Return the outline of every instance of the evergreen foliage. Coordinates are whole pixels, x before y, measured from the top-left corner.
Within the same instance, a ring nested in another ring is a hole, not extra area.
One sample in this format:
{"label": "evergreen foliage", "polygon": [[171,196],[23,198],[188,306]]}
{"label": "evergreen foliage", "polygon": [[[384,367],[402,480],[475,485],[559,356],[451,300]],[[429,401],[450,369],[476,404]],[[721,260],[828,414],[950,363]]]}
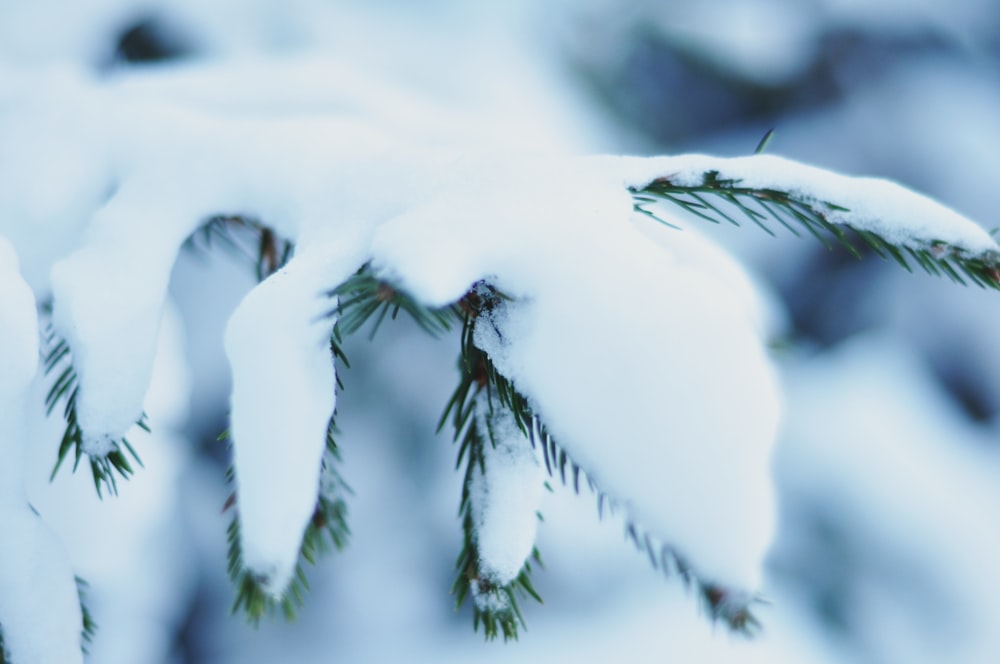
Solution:
{"label": "evergreen foliage", "polygon": [[[240,524],[236,507],[236,492],[231,493],[223,509],[234,513],[227,529],[228,547],[228,572],[237,592],[232,607],[232,613],[243,612],[251,623],[257,624],[263,616],[280,612],[288,619],[293,619],[298,608],[303,606],[305,593],[310,589],[304,564],[316,565],[320,556],[334,550],[339,551],[346,547],[350,534],[347,518],[346,496],[352,491],[339,474],[335,464],[341,460],[335,438],[336,428],[331,417],[327,435],[326,447],[321,472],[326,479],[318,497],[316,507],[304,533],[294,577],[286,593],[279,600],[262,590],[260,581],[244,568],[240,546]],[[232,467],[226,475],[232,483],[235,479]]]}
{"label": "evergreen foliage", "polygon": [[[526,624],[519,600],[526,597],[542,602],[531,580],[535,569],[543,564],[536,547],[513,582],[499,588],[482,576],[470,506],[470,483],[474,469],[483,467],[483,446],[496,444],[491,431],[481,431],[474,415],[477,403],[484,398],[489,408],[509,411],[521,432],[539,452],[548,475],[579,494],[583,486],[595,495],[599,515],[620,509],[614,497],[607,495],[553,438],[526,398],[474,343],[476,324],[489,324],[489,315],[513,301],[487,282],[475,283],[459,301],[442,308],[429,307],[366,264],[342,283],[325,292],[332,304],[326,316],[331,323],[330,350],[336,362],[350,366],[342,341],[371,323],[367,338],[372,339],[386,319],[395,319],[402,310],[427,333],[436,337],[460,327],[459,382],[440,419],[438,431],[450,424],[457,447],[456,468],[463,468],[464,480],[459,512],[464,537],[452,588],[457,608],[473,596],[473,629],[482,625],[486,639],[515,639]],[[653,205],[669,204],[699,219],[716,224],[739,226],[748,221],[772,236],[779,225],[798,237],[807,232],[829,247],[839,245],[860,259],[863,247],[912,271],[911,262],[932,274],[946,276],[958,283],[1000,289],[1000,253],[972,256],[960,248],[932,238],[900,246],[871,231],[829,221],[829,214],[846,208],[786,191],[748,187],[708,170],[696,186],[678,184],[667,177],[659,177],[643,187],[630,189],[636,211],[675,228]],[[309,587],[304,563],[315,564],[322,553],[343,548],[348,544],[347,500],[352,490],[336,470],[339,457],[334,420],[331,416],[322,470],[323,486],[301,544],[299,562],[287,592],[279,599],[263,591],[259,580],[244,568],[240,544],[240,525],[234,490],[223,509],[233,512],[228,531],[228,571],[237,592],[232,607],[255,624],[266,614],[280,613],[292,619]],[[761,626],[751,609],[762,598],[748,597],[700,577],[692,564],[675,549],[627,517],[625,535],[658,571],[678,578],[699,597],[708,616],[739,633],[752,634]],[[220,215],[210,218],[188,242],[190,247],[208,249],[220,246],[247,262],[261,281],[288,261],[295,247],[259,221],[236,215]],[[84,453],[76,412],[78,384],[69,346],[50,327],[45,336],[44,368],[47,374],[57,374],[45,399],[48,414],[62,401],[66,425],[52,477],[72,450],[75,470]],[[141,460],[124,437],[107,457],[89,459],[97,491],[117,492],[116,476],[128,479],[134,471],[123,449],[141,466]],[[82,600],[86,583],[78,579],[84,618],[84,642],[91,640],[95,626]],[[136,423],[148,432],[144,416]],[[344,388],[338,371],[338,389]]]}
{"label": "evergreen foliage", "polygon": [[[531,580],[536,566],[541,566],[541,555],[536,548],[515,581],[501,588],[482,578],[470,510],[469,489],[473,468],[483,463],[482,445],[495,443],[488,432],[480,431],[473,415],[478,399],[486,399],[490,408],[501,408],[511,413],[518,427],[540,453],[548,475],[578,493],[584,485],[595,495],[599,514],[620,509],[614,498],[605,493],[551,436],[526,399],[473,342],[475,325],[497,308],[508,305],[509,298],[485,282],[476,283],[457,303],[441,308],[428,307],[367,264],[342,283],[330,289],[331,353],[345,366],[350,366],[342,340],[369,325],[368,338],[372,339],[386,319],[395,319],[403,310],[427,333],[437,337],[461,326],[459,382],[440,419],[439,430],[450,422],[458,447],[456,467],[465,470],[459,513],[463,531],[463,546],[456,563],[457,573],[452,589],[458,608],[471,596],[488,595],[485,600],[473,603],[473,627],[483,626],[486,638],[516,639],[525,622],[519,602],[524,596],[542,602]],[[631,190],[635,210],[669,226],[675,226],[651,206],[666,202],[706,222],[739,226],[747,220],[772,236],[779,225],[798,237],[807,232],[828,247],[839,245],[860,259],[862,246],[911,270],[910,260],[932,274],[947,276],[959,283],[971,282],[984,287],[1000,288],[999,255],[969,257],[962,249],[930,239],[917,246],[897,246],[879,234],[829,221],[829,214],[846,208],[785,191],[746,187],[709,170],[698,186],[680,185],[663,176],[643,187]],[[253,623],[277,609],[292,618],[308,587],[303,562],[314,564],[318,554],[347,544],[346,497],[350,490],[333,468],[337,455],[332,419],[324,472],[332,471],[340,490],[335,497],[319,496],[313,520],[305,533],[294,580],[280,601],[267,595],[243,567],[239,549],[239,521],[235,514],[229,528],[229,571],[238,592],[232,610],[244,612]],[[751,609],[762,598],[744,596],[700,577],[683,555],[629,519],[624,534],[658,571],[677,577],[697,594],[708,616],[741,633],[752,634],[761,626]],[[294,249],[260,222],[239,216],[221,215],[211,218],[194,237],[207,249],[219,244],[251,264],[261,280],[285,263]],[[234,505],[235,493],[227,503],[227,509]]]}
{"label": "evergreen foliage", "polygon": [[[49,375],[60,369],[45,398],[46,415],[51,415],[57,404],[64,401],[63,415],[66,424],[50,479],[54,478],[72,449],[73,455],[73,471],[75,472],[83,456],[87,454],[97,495],[102,498],[102,488],[113,495],[117,495],[117,478],[129,479],[135,472],[123,449],[142,468],[142,461],[126,437],[114,443],[114,450],[104,456],[89,455],[84,451],[83,434],[78,422],[76,405],[79,387],[76,371],[72,363],[69,345],[64,339],[60,338],[50,326],[44,337],[45,348],[43,361],[44,371]],[[148,434],[149,430],[144,412],[135,424]]]}
{"label": "evergreen foliage", "polygon": [[470,491],[473,474],[477,469],[485,474],[483,445],[496,445],[491,428],[482,433],[474,415],[477,400],[485,398],[491,411],[495,408],[510,411],[523,435],[527,436],[530,423],[527,402],[495,368],[489,357],[473,344],[474,328],[482,313],[491,311],[508,299],[486,283],[478,283],[465,295],[456,308],[463,320],[459,363],[460,381],[453,395],[446,406],[438,427],[440,432],[450,417],[454,434],[454,442],[459,442],[456,469],[465,464],[464,478],[459,510],[463,531],[462,549],[456,563],[457,575],[452,587],[458,609],[469,596],[473,595],[473,625],[476,631],[481,623],[487,640],[492,640],[502,634],[504,641],[517,638],[519,627],[526,628],[525,620],[519,605],[520,597],[529,597],[541,603],[542,599],[533,586],[531,576],[533,572],[532,561],[542,568],[542,558],[536,547],[517,577],[509,584],[498,587],[482,575],[471,510]]}
{"label": "evergreen foliage", "polygon": [[912,271],[911,263],[935,276],[944,276],[959,284],[970,282],[984,288],[1000,289],[1000,253],[994,252],[973,256],[961,248],[933,238],[922,238],[901,246],[877,233],[848,224],[832,223],[829,218],[831,212],[846,212],[850,210],[834,203],[821,201],[793,192],[742,186],[739,180],[721,178],[716,170],[703,173],[701,185],[694,186],[677,184],[668,177],[657,178],[642,188],[631,188],[635,210],[670,227],[677,227],[648,207],[655,203],[669,203],[702,220],[715,224],[730,224],[737,227],[747,220],[773,237],[775,227],[782,227],[798,237],[805,231],[830,248],[836,244],[858,258],[862,257],[861,249],[866,247],[884,260],[892,260],[908,271]]}

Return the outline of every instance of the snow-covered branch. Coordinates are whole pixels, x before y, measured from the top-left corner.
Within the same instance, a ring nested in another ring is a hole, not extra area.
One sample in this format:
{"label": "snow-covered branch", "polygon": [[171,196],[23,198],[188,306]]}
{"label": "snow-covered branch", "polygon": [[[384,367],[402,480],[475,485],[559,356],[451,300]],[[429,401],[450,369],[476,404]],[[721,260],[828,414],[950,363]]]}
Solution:
{"label": "snow-covered branch", "polygon": [[648,207],[660,201],[677,206],[693,216],[714,223],[750,223],[773,235],[774,227],[781,227],[798,236],[802,230],[827,243],[832,240],[860,258],[859,248],[867,246],[883,259],[892,259],[910,271],[910,261],[931,274],[946,276],[961,285],[969,281],[983,287],[1000,289],[1000,253],[994,240],[981,227],[939,203],[888,180],[846,176],[771,155],[761,155],[725,159],[695,154],[634,162],[635,172],[629,178],[637,210],[670,225],[670,220],[661,218]]}
{"label": "snow-covered branch", "polygon": [[[105,460],[142,415],[171,268],[187,239],[214,223],[240,219],[261,237],[257,266],[261,278],[231,316],[224,340],[233,375],[231,433],[236,490],[236,577],[278,602],[286,597],[319,506],[332,488],[329,434],[335,404],[340,337],[405,310],[433,334],[462,325],[463,374],[450,410],[457,434],[467,467],[463,509],[466,537],[457,592],[472,594],[488,635],[516,635],[514,588],[534,594],[529,578],[543,466],[566,482],[567,463],[575,485],[580,472],[628,513],[635,541],[666,569],[662,551],[670,551],[675,569],[694,577],[713,611],[737,628],[747,625],[746,605],[758,585],[775,522],[769,457],[780,423],[781,397],[740,268],[699,235],[658,247],[635,223],[658,200],[711,220],[771,223],[844,237],[842,227],[898,260],[907,253],[923,267],[997,287],[998,247],[987,234],[963,217],[923,197],[883,181],[849,178],[772,156],[727,160],[695,155],[646,159],[447,149],[405,144],[375,126],[331,117],[222,118],[200,110],[141,100],[84,81],[25,87],[23,101],[8,88],[1,90],[0,135],[36,139],[33,149],[14,153],[0,140],[0,174],[34,186],[0,185],[0,232],[13,240],[0,246],[2,277],[14,299],[2,308],[5,346],[0,384],[5,413],[15,413],[37,371],[37,319],[29,284],[39,300],[51,298],[53,326],[66,345],[49,351],[49,368],[69,359],[49,393],[70,398],[79,453]],[[53,629],[76,648],[80,619],[75,593]],[[87,166],[61,173],[58,188],[42,186],[55,154]],[[0,604],[8,647],[25,635],[13,608]],[[73,583],[65,564],[51,559],[63,583],[43,587],[61,602]],[[80,109],[72,122],[58,125],[37,119],[57,106]],[[33,558],[11,554],[0,570],[32,572]],[[14,455],[22,439],[15,422],[5,422],[0,433]],[[44,246],[20,238],[56,231],[68,241]],[[18,512],[19,528],[41,533],[38,518]],[[17,486],[17,465],[3,487]],[[278,257],[278,241],[295,247]],[[338,533],[347,530],[337,506]]]}

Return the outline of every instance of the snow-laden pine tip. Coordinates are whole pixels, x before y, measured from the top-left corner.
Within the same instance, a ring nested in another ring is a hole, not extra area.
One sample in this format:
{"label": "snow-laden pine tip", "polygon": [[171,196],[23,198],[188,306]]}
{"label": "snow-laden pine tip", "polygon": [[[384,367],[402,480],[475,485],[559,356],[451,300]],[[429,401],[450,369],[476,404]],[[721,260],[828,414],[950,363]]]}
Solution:
{"label": "snow-laden pine tip", "polygon": [[[719,180],[732,180],[740,187],[786,192],[804,201],[817,204],[818,209],[825,210],[828,221],[875,233],[898,246],[925,248],[930,243],[939,241],[953,245],[975,256],[1000,250],[988,233],[975,223],[939,202],[886,179],[848,176],[773,155],[756,155],[732,158],[725,158],[696,154],[650,158],[599,158],[612,171],[622,173],[624,185],[640,189],[660,177],[680,186],[699,186],[708,172],[716,172]],[[826,211],[828,203],[837,207]]]}
{"label": "snow-laden pine tip", "polygon": [[538,460],[532,443],[519,429],[512,415],[495,402],[493,411],[486,398],[480,398],[476,408],[476,425],[483,440],[481,465],[474,460],[469,495],[474,540],[479,556],[479,572],[482,578],[497,586],[505,586],[516,579],[533,550],[538,522],[538,512],[544,491],[545,472]]}
{"label": "snow-laden pine tip", "polygon": [[770,455],[779,420],[779,389],[742,292],[688,256],[699,239],[688,238],[674,250],[656,246],[634,226],[632,202],[622,182],[622,171],[607,168],[607,162],[524,156],[486,155],[457,163],[437,197],[378,228],[374,242],[374,259],[416,296],[431,305],[456,301],[474,281],[485,278],[516,300],[477,322],[475,341],[530,402],[560,444],[611,495],[624,501],[635,519],[678,549],[706,578],[743,588],[757,588],[774,524]]}
{"label": "snow-laden pine tip", "polygon": [[0,531],[7,533],[0,551],[0,624],[3,628],[4,645],[13,663],[68,664],[84,661],[81,646],[82,615],[73,573],[62,545],[37,516],[23,505],[0,505]]}
{"label": "snow-laden pine tip", "polygon": [[477,583],[470,584],[470,594],[478,610],[484,613],[491,613],[495,615],[510,611],[512,607],[510,597],[505,591],[500,588],[492,587],[486,588],[482,587]]}
{"label": "snow-laden pine tip", "polygon": [[225,333],[225,346],[233,377],[231,430],[242,552],[245,566],[258,577],[264,590],[280,598],[294,573],[303,533],[315,509],[320,485],[320,473],[329,423],[334,411],[336,376],[330,341],[334,320],[326,315],[336,303],[322,292],[342,280],[356,267],[357,256],[337,258],[337,248],[315,249],[300,245],[300,250],[288,264],[251,290],[232,315]]}

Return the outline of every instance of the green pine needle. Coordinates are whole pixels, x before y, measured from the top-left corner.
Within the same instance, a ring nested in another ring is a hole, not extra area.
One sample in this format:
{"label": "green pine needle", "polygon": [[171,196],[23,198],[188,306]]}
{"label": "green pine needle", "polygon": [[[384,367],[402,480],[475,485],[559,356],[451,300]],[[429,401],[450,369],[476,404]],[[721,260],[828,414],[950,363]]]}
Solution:
{"label": "green pine needle", "polygon": [[86,597],[89,585],[82,577],[76,576],[75,578],[82,615],[81,637],[82,641],[82,650],[84,654],[88,654],[88,646],[92,643],[97,631],[97,625],[90,612]]}
{"label": "green pine needle", "polygon": [[754,151],[754,154],[761,154],[765,152],[773,139],[775,134],[775,129],[771,128],[763,136],[758,143]]}
{"label": "green pine needle", "polygon": [[217,215],[210,218],[193,234],[189,237],[185,244],[188,249],[210,251],[215,246],[220,246],[241,261],[251,265],[259,282],[286,265],[293,252],[294,246],[291,242],[281,239],[269,228],[250,216],[235,215]]}
{"label": "green pine needle", "polygon": [[410,294],[378,276],[371,264],[366,264],[344,282],[326,294],[329,298],[337,298],[336,306],[328,315],[336,315],[335,338],[355,333],[370,320],[374,319],[368,339],[373,338],[387,317],[395,320],[400,311],[404,311],[426,332],[434,336],[439,336],[451,330],[453,325],[460,320],[460,314],[455,307],[432,308],[426,306]]}
{"label": "green pine needle", "polygon": [[733,214],[750,221],[769,234],[774,235],[773,227],[765,222],[779,225],[798,237],[801,230],[812,235],[829,248],[837,244],[856,257],[862,258],[860,248],[866,247],[883,259],[893,261],[912,272],[911,262],[928,273],[937,276],[945,276],[959,284],[973,283],[983,288],[1000,289],[1000,253],[996,252],[974,255],[957,246],[938,240],[916,240],[905,246],[897,245],[878,233],[845,224],[835,224],[830,221],[830,213],[848,211],[832,203],[813,200],[795,193],[768,188],[741,187],[739,180],[721,179],[717,170],[704,173],[701,185],[680,185],[665,177],[654,180],[642,188],[631,188],[635,210],[672,228],[678,228],[647,207],[661,201],[678,207],[698,218],[716,224],[727,223],[740,226],[740,222]]}

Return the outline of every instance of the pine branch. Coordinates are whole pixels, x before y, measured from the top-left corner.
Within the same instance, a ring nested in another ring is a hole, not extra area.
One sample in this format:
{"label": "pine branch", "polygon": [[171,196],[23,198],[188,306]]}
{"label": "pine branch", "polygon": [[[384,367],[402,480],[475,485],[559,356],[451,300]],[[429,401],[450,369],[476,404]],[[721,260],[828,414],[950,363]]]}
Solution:
{"label": "pine branch", "polygon": [[[519,628],[527,628],[519,603],[520,598],[529,597],[542,604],[542,599],[534,588],[531,578],[533,571],[531,560],[543,567],[538,548],[533,549],[531,556],[513,582],[499,588],[481,575],[471,508],[470,488],[474,471],[485,473],[483,446],[488,442],[495,445],[495,441],[485,441],[474,416],[477,399],[500,399],[498,406],[517,394],[512,391],[495,392],[498,374],[485,354],[473,344],[474,323],[480,314],[492,308],[505,297],[488,285],[479,282],[451,309],[462,320],[461,353],[459,361],[460,379],[459,384],[446,406],[437,426],[439,433],[450,419],[453,431],[453,441],[459,443],[455,469],[465,466],[459,514],[462,521],[463,537],[462,549],[456,562],[457,575],[451,590],[456,599],[456,609],[460,608],[468,597],[473,596],[473,628],[477,631],[481,623],[487,640],[493,640],[502,635],[505,641],[518,639]],[[524,432],[522,420],[517,420],[518,425]]]}
{"label": "pine branch", "polygon": [[[697,185],[678,184],[669,177],[658,178],[641,188],[630,188],[635,210],[673,228],[678,228],[648,207],[656,203],[669,203],[704,221],[737,226],[750,222],[772,236],[780,226],[794,235],[811,234],[830,249],[835,243],[856,257],[861,258],[860,248],[867,247],[882,259],[894,261],[910,272],[913,264],[932,275],[947,277],[959,284],[970,282],[984,288],[1000,289],[1000,252],[990,251],[975,254],[959,246],[933,238],[912,238],[905,244],[894,242],[883,235],[842,220],[842,216],[848,209],[830,202],[819,201],[797,193],[770,188],[743,187],[740,180],[722,178],[717,170],[709,170],[703,174],[701,183]],[[837,222],[830,218],[839,214]]]}
{"label": "pine branch", "polygon": [[[354,493],[337,471],[336,466],[340,459],[338,447],[335,441],[336,428],[332,418],[327,433],[326,449],[321,469],[321,486],[314,513],[304,533],[294,576],[284,596],[277,600],[264,591],[256,578],[244,567],[240,542],[240,522],[235,509],[236,501],[235,490],[227,500],[223,511],[233,509],[233,517],[227,529],[228,547],[228,573],[236,589],[236,595],[231,609],[232,613],[243,612],[249,621],[256,626],[264,615],[272,615],[280,611],[288,621],[294,619],[298,609],[304,605],[304,597],[309,588],[304,562],[316,566],[319,557],[333,550],[340,551],[346,547],[350,534],[347,518],[346,495]],[[231,467],[226,476],[231,483],[236,479]]]}
{"label": "pine branch", "polygon": [[[474,630],[481,625],[488,641],[503,635],[504,640],[517,639],[519,630],[526,625],[518,602],[521,597],[528,596],[542,602],[531,581],[532,565],[528,562],[514,581],[504,586],[493,584],[479,573],[479,555],[475,541],[469,495],[469,487],[474,468],[483,468],[482,438],[470,418],[479,388],[471,389],[475,380],[472,372],[467,372],[458,391],[452,400],[462,424],[456,431],[456,439],[462,438],[457,465],[466,464],[460,511],[464,534],[462,550],[456,563],[458,574],[452,588],[458,609],[470,595],[474,597]],[[377,275],[370,264],[366,264],[353,276],[326,295],[337,300],[337,307],[328,314],[337,318],[332,342],[336,349],[344,336],[355,333],[371,321],[369,339],[373,338],[387,318],[395,320],[400,311],[404,311],[428,334],[438,336],[451,330],[456,321],[463,323],[463,341],[472,330],[468,325],[469,295],[456,305],[440,308],[428,308],[410,294]],[[540,566],[541,558],[536,548],[531,557]],[[439,430],[448,416],[446,410]]]}
{"label": "pine branch", "polygon": [[[72,363],[69,345],[49,326],[44,337],[46,351],[43,360],[45,375],[51,375],[61,368],[45,398],[46,414],[50,416],[58,403],[64,402],[63,415],[66,425],[57,454],[57,460],[50,476],[50,481],[54,479],[60,467],[72,451],[74,460],[73,467],[74,473],[85,453],[88,457],[96,491],[99,497],[103,497],[102,488],[117,496],[117,478],[129,479],[135,472],[123,449],[128,453],[140,468],[144,464],[126,437],[113,442],[114,450],[103,456],[89,455],[84,451],[83,432],[79,426],[76,405],[79,389],[77,373]],[[143,430],[150,433],[145,412],[135,424]]]}
{"label": "pine branch", "polygon": [[[242,611],[253,625],[257,625],[262,617],[280,612],[290,621],[304,602],[304,595],[309,589],[304,563],[316,565],[319,557],[332,549],[339,551],[346,547],[350,533],[346,520],[347,510],[345,495],[352,491],[335,469],[340,457],[335,438],[336,428],[332,417],[327,432],[326,449],[321,467],[321,485],[314,513],[303,535],[294,576],[283,597],[276,599],[264,591],[256,578],[244,567],[240,543],[240,521],[235,509],[236,497],[235,489],[226,502],[223,511],[233,509],[233,516],[227,529],[228,548],[227,565],[229,575],[236,589],[236,596],[230,611],[234,613]],[[189,248],[211,250],[214,244],[221,246],[239,259],[251,265],[259,282],[275,273],[288,262],[294,250],[294,243],[279,238],[274,231],[254,218],[241,215],[217,215],[210,218],[186,243]],[[340,332],[335,329],[330,342],[332,356],[350,368],[350,363],[344,351]],[[234,483],[234,469],[227,470],[227,481]],[[338,390],[344,388],[339,372],[336,378]]]}
{"label": "pine branch", "polygon": [[[482,446],[484,442],[473,415],[477,398],[488,398],[491,406],[508,410],[535,449],[539,449],[548,475],[579,494],[583,485],[596,496],[598,515],[617,511],[620,507],[552,437],[542,421],[532,410],[527,399],[495,367],[487,355],[474,345],[474,328],[482,315],[500,306],[510,299],[488,285],[481,283],[474,286],[458,304],[465,317],[462,336],[461,379],[446,407],[438,426],[440,431],[450,418],[456,441],[460,441],[457,466],[466,465],[461,507],[465,540],[458,562],[459,575],[453,588],[460,604],[475,586],[476,553],[471,535],[471,520],[468,510],[468,487],[472,469],[478,465],[482,469]],[[661,571],[667,576],[677,575],[687,588],[695,588],[709,617],[714,621],[720,620],[736,633],[752,636],[761,626],[751,607],[763,600],[721,586],[699,576],[683,556],[673,547],[660,541],[630,518],[626,522],[625,533],[639,551],[647,556],[653,568]],[[486,590],[506,594],[514,611],[511,616],[485,614],[476,609],[474,625],[482,621],[487,630],[487,638],[495,638],[500,626],[505,639],[516,638],[516,623],[525,624],[516,603],[515,590],[541,601],[530,582],[531,567],[527,566],[510,588]]]}
{"label": "pine branch", "polygon": [[493,640],[502,634],[504,641],[517,640],[520,628],[527,628],[519,603],[520,598],[529,597],[542,604],[542,599],[534,588],[531,578],[533,572],[532,561],[542,568],[542,561],[538,548],[533,548],[529,561],[525,563],[517,577],[511,583],[500,586],[486,578],[481,572],[480,554],[476,542],[471,505],[470,488],[474,472],[485,472],[482,446],[489,443],[483,439],[473,418],[463,435],[458,457],[458,464],[465,463],[465,471],[459,513],[462,520],[463,545],[456,563],[457,575],[451,590],[456,599],[456,609],[460,608],[468,597],[473,597],[473,627],[476,632],[481,624],[487,640]]}
{"label": "pine branch", "polygon": [[281,268],[290,258],[294,249],[293,242],[279,238],[275,232],[256,219],[242,215],[215,215],[207,220],[185,243],[185,247],[191,250],[211,251],[214,246],[220,246],[241,261],[249,264],[253,268],[258,281],[261,281]]}
{"label": "pine branch", "polygon": [[[426,332],[437,337],[461,322],[460,381],[439,422],[439,431],[450,420],[459,446],[456,467],[465,466],[463,490],[460,505],[464,544],[455,565],[458,573],[452,588],[458,609],[471,595],[474,599],[473,629],[483,626],[486,639],[517,639],[520,629],[526,628],[519,601],[526,596],[542,602],[532,582],[533,563],[541,566],[541,556],[536,548],[514,582],[498,588],[479,573],[479,562],[470,510],[469,483],[474,469],[484,470],[482,447],[486,443],[473,418],[476,400],[488,398],[490,406],[510,411],[518,427],[542,453],[547,473],[579,493],[582,483],[596,495],[599,515],[617,509],[617,503],[558,445],[529,406],[528,401],[473,342],[475,324],[480,316],[510,299],[486,283],[475,284],[457,304],[439,308],[428,307],[390,281],[379,276],[369,263],[341,284],[325,294],[336,302],[326,316],[336,319],[330,343],[333,354],[349,366],[342,340],[370,323],[369,339],[373,338],[387,318],[394,320],[403,310]],[[238,592],[232,611],[243,610],[254,624],[265,614],[280,609],[289,618],[293,617],[308,586],[301,560],[315,564],[316,541],[326,542],[326,535],[337,550],[345,545],[348,534],[343,503],[327,504],[320,498],[315,519],[304,536],[300,563],[287,595],[278,602],[266,594],[243,567],[239,547],[239,521],[235,516],[229,527],[229,571]],[[650,560],[654,568],[679,577],[687,587],[694,587],[711,619],[721,620],[736,632],[751,634],[760,626],[750,607],[758,601],[700,578],[682,556],[628,520],[625,534]],[[332,525],[321,538],[320,524]],[[637,201],[652,202],[652,198],[636,195]],[[227,502],[227,508],[235,504],[235,494]]]}

